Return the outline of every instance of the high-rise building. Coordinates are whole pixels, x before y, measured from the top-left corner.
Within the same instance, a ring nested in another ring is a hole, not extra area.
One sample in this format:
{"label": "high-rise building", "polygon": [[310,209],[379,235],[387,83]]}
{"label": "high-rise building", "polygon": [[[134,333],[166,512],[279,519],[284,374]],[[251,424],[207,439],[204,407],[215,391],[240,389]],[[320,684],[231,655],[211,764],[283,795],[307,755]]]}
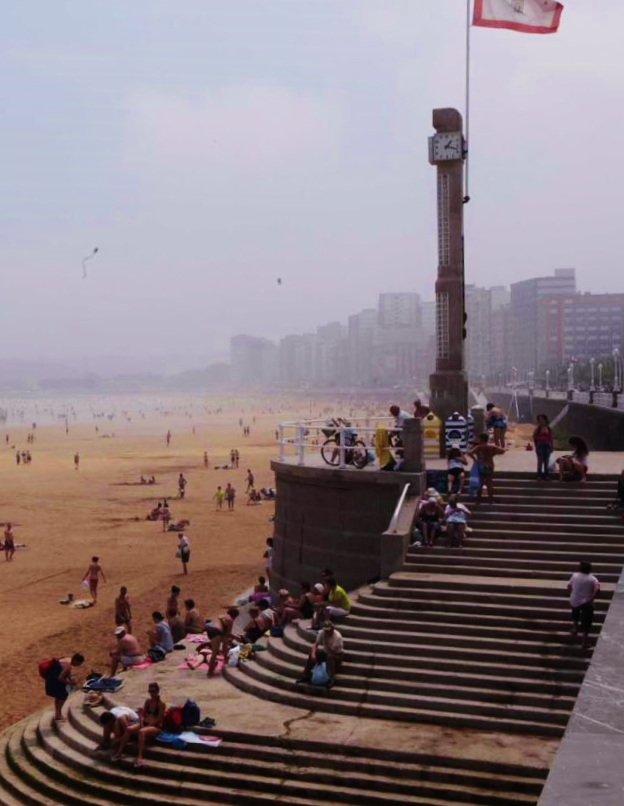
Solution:
{"label": "high-rise building", "polygon": [[348,340],[347,377],[350,384],[361,386],[370,386],[373,382],[373,354],[378,326],[377,321],[378,317],[377,309],[371,307],[349,317],[348,322]]}
{"label": "high-rise building", "polygon": [[491,290],[470,285],[466,285],[464,290],[465,308],[467,316],[466,328],[467,334],[465,345],[465,366],[471,383],[479,383],[481,379],[489,377],[491,370],[491,327],[492,307]]}
{"label": "high-rise building", "polygon": [[576,292],[575,269],[556,269],[553,276],[533,278],[511,284],[510,310],[511,324],[511,341],[510,350],[512,363],[522,377],[528,370],[535,370],[539,366],[538,343],[538,301],[545,296],[574,295]]}
{"label": "high-rise building", "polygon": [[597,295],[587,293],[567,296],[552,296],[540,298],[538,305],[538,349],[541,367],[549,368],[573,361],[587,361],[592,357],[597,359],[610,357],[615,348],[622,350],[624,343],[624,294],[601,294]]}
{"label": "high-rise building", "polygon": [[407,292],[405,293],[384,293],[379,295],[378,304],[378,317],[379,327],[386,329],[419,328],[421,324],[421,301],[419,293]]}
{"label": "high-rise building", "polygon": [[261,387],[267,388],[272,386],[278,381],[278,351],[276,345],[267,339],[244,335],[238,335],[231,338],[230,343],[230,352],[231,374],[232,383],[238,388]]}

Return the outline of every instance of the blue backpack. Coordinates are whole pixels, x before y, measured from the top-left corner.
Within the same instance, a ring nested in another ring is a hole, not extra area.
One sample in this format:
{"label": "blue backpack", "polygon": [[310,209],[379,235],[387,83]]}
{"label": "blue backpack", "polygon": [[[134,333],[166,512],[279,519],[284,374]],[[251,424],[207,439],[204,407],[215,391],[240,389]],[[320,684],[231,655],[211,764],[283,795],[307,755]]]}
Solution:
{"label": "blue backpack", "polygon": [[331,679],[327,672],[327,666],[325,662],[315,664],[311,672],[311,684],[315,686],[325,686],[329,683]]}
{"label": "blue backpack", "polygon": [[197,703],[193,700],[187,699],[182,708],[182,715],[183,723],[185,728],[193,727],[198,725],[201,719],[200,709]]}

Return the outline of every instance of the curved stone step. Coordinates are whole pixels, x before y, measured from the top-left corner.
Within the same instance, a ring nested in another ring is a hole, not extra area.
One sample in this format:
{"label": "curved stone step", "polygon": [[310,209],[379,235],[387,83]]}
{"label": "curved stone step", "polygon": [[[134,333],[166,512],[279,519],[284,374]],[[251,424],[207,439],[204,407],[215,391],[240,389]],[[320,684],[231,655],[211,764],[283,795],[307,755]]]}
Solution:
{"label": "curved stone step", "polygon": [[[417,692],[420,697],[436,697],[443,691],[445,699],[464,701],[466,699],[490,705],[513,706],[561,711],[569,714],[574,706],[576,689],[567,696],[560,692],[550,693],[535,691],[529,692],[517,681],[516,687],[510,686],[506,689],[488,686],[490,679],[464,677],[460,679],[453,675],[447,675],[443,685],[422,674],[418,680],[393,677],[386,674],[386,668],[372,667],[368,669],[360,665],[345,664],[340,674],[334,693],[336,695],[353,690],[360,690],[364,687],[367,692],[378,692],[384,694],[393,694],[402,699]],[[303,665],[300,659],[295,658],[295,662],[288,662],[271,652],[260,654],[255,661],[258,666],[276,673],[292,682],[296,681],[301,675]]]}
{"label": "curved stone step", "polygon": [[[467,783],[481,787],[490,782],[493,773],[500,781],[502,791],[511,790],[534,795],[539,794],[546,772],[539,768],[529,768],[495,762],[402,751],[361,747],[356,745],[342,745],[333,748],[333,753],[328,753],[328,743],[316,740],[295,740],[282,736],[247,735],[214,728],[208,732],[222,737],[224,741],[221,746],[210,750],[210,766],[230,770],[233,765],[241,765],[241,759],[263,769],[267,764],[278,765],[286,774],[292,769],[318,767],[321,775],[329,776],[332,781],[339,781],[346,771],[359,774],[386,776],[390,765],[393,777],[403,780],[419,781],[423,779],[440,783]],[[75,749],[88,750],[99,743],[101,735],[96,712],[76,706],[69,708],[70,721],[77,731],[79,746]],[[205,766],[204,756],[199,753],[189,755],[188,764]],[[150,757],[158,758],[170,752],[156,745],[150,749]],[[63,731],[64,740],[70,742],[70,737]]]}
{"label": "curved stone step", "polygon": [[454,630],[489,628],[542,632],[550,635],[567,633],[570,627],[569,613],[563,614],[559,620],[552,620],[550,611],[547,618],[536,610],[532,616],[515,616],[503,611],[493,609],[488,613],[465,612],[460,602],[456,603],[454,611],[450,609],[444,610],[438,608],[435,602],[422,602],[428,607],[419,609],[404,607],[388,608],[386,599],[372,603],[369,598],[353,603],[350,620],[382,620],[390,625],[395,621],[417,624],[422,623],[437,625],[446,630],[450,627]]}
{"label": "curved stone step", "polygon": [[[503,719],[482,713],[481,708],[474,705],[475,714],[468,713],[467,708],[446,711],[431,709],[431,705],[443,706],[442,700],[422,702],[422,707],[416,707],[419,703],[418,698],[414,698],[409,707],[385,704],[382,697],[371,694],[369,700],[367,691],[362,690],[360,701],[350,702],[334,695],[334,690],[314,690],[309,686],[296,687],[288,679],[267,670],[253,676],[252,664],[243,665],[239,668],[229,668],[223,673],[231,683],[240,689],[272,701],[310,710],[361,716],[377,719],[386,719],[446,726],[450,728],[468,728],[491,731],[524,733],[560,738],[563,734],[567,715],[563,715],[562,724],[545,724],[540,721],[534,722],[520,717]],[[509,714],[515,716],[519,713],[510,708]],[[307,691],[296,691],[297,687]]]}
{"label": "curved stone step", "polygon": [[[405,599],[395,597],[389,598],[361,592],[357,600],[353,604],[352,615],[375,610],[379,612],[379,617],[389,619],[398,616],[405,618],[422,618],[432,622],[442,621],[451,617],[456,624],[473,624],[477,623],[490,624],[499,623],[510,626],[527,622],[538,622],[544,624],[544,629],[563,630],[570,625],[570,607],[555,610],[551,608],[546,611],[541,608],[502,606],[494,604],[479,604],[456,599],[440,600],[436,598]],[[605,617],[605,611],[594,610],[594,624],[602,624]]]}

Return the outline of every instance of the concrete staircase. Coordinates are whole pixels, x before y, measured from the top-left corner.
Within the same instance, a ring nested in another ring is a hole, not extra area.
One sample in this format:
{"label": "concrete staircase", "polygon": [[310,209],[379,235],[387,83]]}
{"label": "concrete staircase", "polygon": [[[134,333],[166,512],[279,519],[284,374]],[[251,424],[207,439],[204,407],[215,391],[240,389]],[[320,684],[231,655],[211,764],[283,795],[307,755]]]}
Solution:
{"label": "concrete staircase", "polygon": [[[499,477],[499,499],[493,507],[486,505],[471,518],[472,531],[464,550],[411,548],[400,572],[357,593],[352,614],[339,626],[346,643],[346,663],[334,689],[322,692],[295,684],[314,636],[301,625],[290,625],[282,639],[267,639],[267,651],[257,653],[256,660],[223,672],[230,684],[259,698],[299,708],[293,721],[325,719],[309,731],[314,740],[293,739],[288,721],[279,736],[211,729],[210,734],[224,737],[220,748],[176,751],[169,747],[150,747],[148,765],[137,772],[130,758],[115,765],[94,749],[100,740],[99,712],[83,707],[81,694],[70,697],[67,723],[53,724],[51,710],[30,717],[0,736],[0,806],[107,806],[124,803],[140,806],[197,806],[201,803],[252,805],[279,802],[300,806],[324,804],[378,806],[398,802],[423,806],[515,806],[536,806],[547,772],[543,765],[528,765],[493,760],[510,741],[527,743],[527,751],[561,737],[592,655],[573,644],[569,634],[569,604],[564,584],[580,559],[591,559],[604,588],[596,607],[595,633],[599,631],[624,560],[624,524],[604,508],[612,498],[614,480],[596,480],[582,486],[540,484],[520,475]],[[332,730],[342,715],[375,719],[374,725],[392,731],[400,750],[332,742]],[[461,735],[469,746],[488,735],[489,752],[452,754],[438,753],[433,739],[430,752],[410,752],[400,733],[415,729],[406,723],[420,723],[419,732],[438,731],[439,736]],[[235,710],[244,714],[247,698],[223,681],[223,688],[244,700]]]}
{"label": "concrete staircase", "polygon": [[138,771],[132,767],[132,758],[114,764],[95,749],[101,737],[97,713],[81,706],[81,695],[71,699],[67,723],[53,724],[49,710],[22,722],[0,737],[0,806],[108,806],[115,804],[198,806],[206,802],[244,806],[279,802],[300,806],[318,806],[325,803],[376,806],[399,802],[421,806],[458,806],[462,804],[481,804],[489,806],[530,806],[535,803],[544,782],[546,770],[474,760],[348,746],[332,746],[319,742],[211,731],[225,739],[219,748],[179,751],[154,745],[149,752],[149,765]]}
{"label": "concrete staircase", "polygon": [[566,583],[581,559],[590,559],[604,589],[596,603],[595,632],[599,632],[615,584],[624,564],[624,524],[605,508],[612,499],[616,481],[607,478],[580,485],[537,482],[525,474],[497,476],[497,503],[474,510],[466,549],[411,547],[402,569],[385,581],[358,591],[351,615],[338,626],[345,640],[345,664],[334,688],[327,692],[295,684],[315,635],[300,624],[287,627],[283,639],[269,638],[267,652],[257,654],[257,661],[225,672],[235,686],[266,699],[321,711],[465,728],[561,737],[592,656],[572,640]]}

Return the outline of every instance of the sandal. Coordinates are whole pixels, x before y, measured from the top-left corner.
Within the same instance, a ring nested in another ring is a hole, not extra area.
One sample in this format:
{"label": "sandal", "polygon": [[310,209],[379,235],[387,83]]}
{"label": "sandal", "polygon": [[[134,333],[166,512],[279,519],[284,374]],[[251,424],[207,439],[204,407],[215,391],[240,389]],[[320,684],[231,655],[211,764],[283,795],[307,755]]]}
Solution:
{"label": "sandal", "polygon": [[136,759],[134,762],[133,766],[136,768],[139,768],[144,766],[144,761],[139,759]]}

